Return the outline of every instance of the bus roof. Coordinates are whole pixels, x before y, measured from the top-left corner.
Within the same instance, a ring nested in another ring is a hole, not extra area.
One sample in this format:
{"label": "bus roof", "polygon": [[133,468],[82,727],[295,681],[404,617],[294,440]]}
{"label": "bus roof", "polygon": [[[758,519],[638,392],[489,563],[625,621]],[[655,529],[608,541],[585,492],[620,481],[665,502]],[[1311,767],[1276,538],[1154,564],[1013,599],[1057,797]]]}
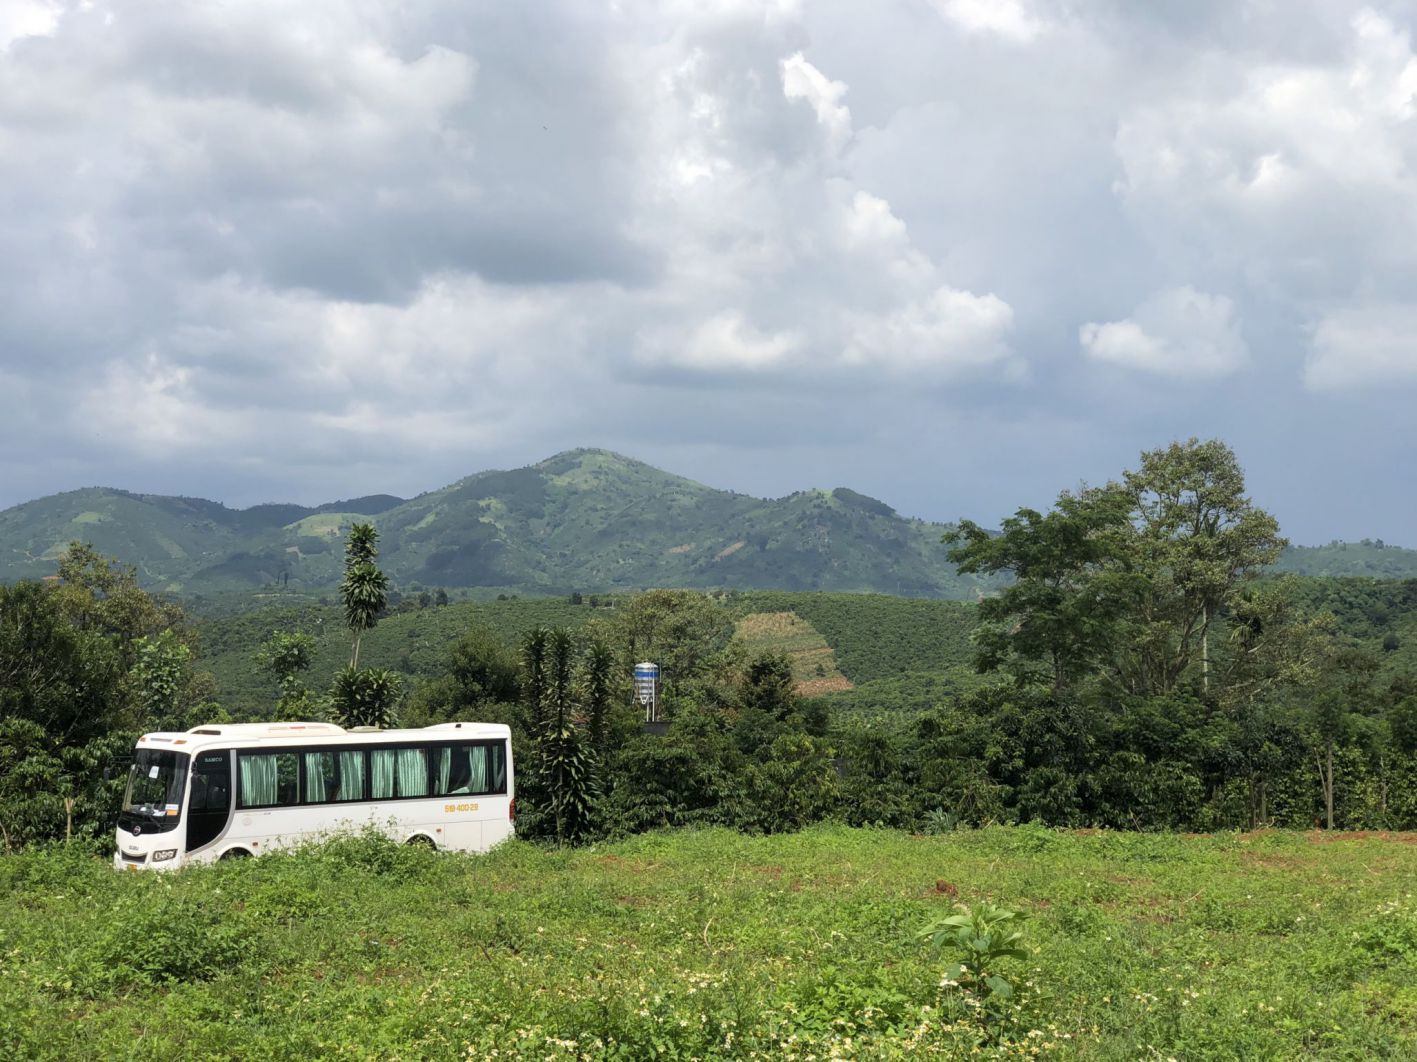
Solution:
{"label": "bus roof", "polygon": [[471,739],[509,739],[511,730],[504,724],[463,721],[438,724],[418,729],[384,729],[359,727],[347,730],[334,724],[313,722],[282,722],[202,725],[185,732],[153,732],[142,735],[138,743],[139,747],[167,747],[189,752],[201,748],[268,746],[299,746],[311,744],[378,744],[389,742]]}

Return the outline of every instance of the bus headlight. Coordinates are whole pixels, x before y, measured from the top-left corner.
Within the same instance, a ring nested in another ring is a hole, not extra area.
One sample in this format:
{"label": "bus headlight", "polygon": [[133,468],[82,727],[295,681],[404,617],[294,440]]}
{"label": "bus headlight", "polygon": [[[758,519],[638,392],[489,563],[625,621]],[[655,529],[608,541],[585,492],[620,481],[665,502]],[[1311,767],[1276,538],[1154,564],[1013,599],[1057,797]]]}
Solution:
{"label": "bus headlight", "polygon": [[164,850],[158,850],[153,852],[151,857],[153,862],[164,861],[174,858],[177,852],[177,849],[166,849]]}

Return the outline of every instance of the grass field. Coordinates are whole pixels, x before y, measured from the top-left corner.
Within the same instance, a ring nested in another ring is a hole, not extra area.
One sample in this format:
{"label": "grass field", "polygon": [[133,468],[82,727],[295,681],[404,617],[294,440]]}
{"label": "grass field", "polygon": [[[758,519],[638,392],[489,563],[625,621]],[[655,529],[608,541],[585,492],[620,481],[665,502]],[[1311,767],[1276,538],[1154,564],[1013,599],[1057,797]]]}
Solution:
{"label": "grass field", "polygon": [[55,850],[0,857],[0,1057],[265,1058],[320,1057],[461,1058],[965,1057],[977,1043],[973,1024],[945,1017],[942,969],[914,935],[957,903],[990,899],[1025,911],[1030,958],[1001,963],[1024,993],[1000,1042],[983,1044],[986,1055],[1074,1058],[1413,1058],[1417,1053],[1417,847],[1412,836],[1070,834],[1020,826],[925,837],[824,826],[796,835],[754,838],[719,830],[646,835],[608,847],[556,852],[517,842],[480,859],[402,850],[368,838],[171,876],[116,873],[94,858]]}

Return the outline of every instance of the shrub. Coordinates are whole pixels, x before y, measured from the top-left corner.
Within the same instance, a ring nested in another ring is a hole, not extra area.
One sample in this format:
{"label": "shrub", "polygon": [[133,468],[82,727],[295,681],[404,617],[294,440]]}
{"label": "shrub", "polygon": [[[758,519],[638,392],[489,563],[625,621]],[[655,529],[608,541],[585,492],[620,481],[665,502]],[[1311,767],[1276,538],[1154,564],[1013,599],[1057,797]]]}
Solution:
{"label": "shrub", "polygon": [[259,942],[251,930],[228,910],[195,893],[178,892],[164,881],[154,888],[131,892],[113,904],[105,921],[84,952],[74,980],[76,986],[109,984],[116,986],[161,985],[210,980],[241,968],[249,971],[253,962],[259,963]]}
{"label": "shrub", "polygon": [[937,957],[946,957],[949,961],[941,980],[947,1010],[955,1016],[972,1019],[993,1036],[1013,1017],[1010,1005],[1017,995],[1015,984],[997,972],[1002,959],[1028,959],[1029,953],[1023,946],[1023,933],[1018,927],[1025,917],[1022,913],[998,907],[988,902],[982,902],[972,908],[957,904],[958,913],[934,922],[920,931],[917,937],[930,943]]}

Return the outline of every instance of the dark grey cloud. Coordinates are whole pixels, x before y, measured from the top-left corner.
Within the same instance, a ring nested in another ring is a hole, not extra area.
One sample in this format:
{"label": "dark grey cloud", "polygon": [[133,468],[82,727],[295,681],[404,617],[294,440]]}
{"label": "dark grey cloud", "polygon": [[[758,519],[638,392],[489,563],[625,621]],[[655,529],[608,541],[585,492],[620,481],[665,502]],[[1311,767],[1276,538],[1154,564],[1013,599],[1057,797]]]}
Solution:
{"label": "dark grey cloud", "polygon": [[1416,543],[1417,499],[1388,490],[1417,441],[1408,408],[1417,392],[1417,78],[1412,3],[1308,0],[1134,4],[1113,0],[896,0],[871,6],[811,0],[687,0],[465,5],[440,0],[207,3],[203,0],[11,0],[0,23],[0,505],[90,482],[252,501],[416,492],[489,465],[518,464],[576,444],[612,445],[720,485],[774,494],[810,485],[853,485],[921,516],[995,519],[1018,504],[1043,504],[1060,488],[1117,474],[1142,448],[1194,433],[1229,438],[1250,468],[1256,493],[1300,540],[1369,535]]}

